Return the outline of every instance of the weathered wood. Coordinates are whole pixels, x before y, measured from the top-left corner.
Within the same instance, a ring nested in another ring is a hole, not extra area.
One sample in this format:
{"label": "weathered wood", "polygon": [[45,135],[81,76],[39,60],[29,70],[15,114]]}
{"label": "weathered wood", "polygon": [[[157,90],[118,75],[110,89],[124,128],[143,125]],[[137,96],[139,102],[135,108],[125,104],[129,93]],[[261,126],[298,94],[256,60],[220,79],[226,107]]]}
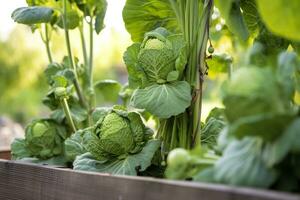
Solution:
{"label": "weathered wood", "polygon": [[178,181],[171,181],[151,178],[120,176],[113,176],[105,174],[82,172],[74,171],[70,169],[62,169],[15,162],[14,161],[0,160],[0,199],[11,200],[29,199],[30,200],[58,200],[56,199],[69,200],[81,199],[88,200],[180,200],[190,200],[194,199],[201,200],[300,200],[300,196],[285,193],[273,192],[255,189],[239,188],[225,186],[221,185],[206,184]]}
{"label": "weathered wood", "polygon": [[11,159],[11,155],[9,150],[0,150],[0,159],[10,160]]}

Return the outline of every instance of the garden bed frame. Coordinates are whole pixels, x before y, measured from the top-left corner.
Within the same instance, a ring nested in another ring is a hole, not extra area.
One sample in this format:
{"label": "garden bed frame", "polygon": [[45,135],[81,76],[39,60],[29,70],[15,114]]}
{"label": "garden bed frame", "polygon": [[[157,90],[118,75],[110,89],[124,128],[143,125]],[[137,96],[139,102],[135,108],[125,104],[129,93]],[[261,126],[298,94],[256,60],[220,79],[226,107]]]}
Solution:
{"label": "garden bed frame", "polygon": [[21,163],[16,161],[12,161],[0,159],[0,199],[11,200],[27,199],[34,200],[55,200],[59,199],[66,200],[74,200],[78,199],[93,200],[173,200],[190,200],[194,199],[201,200],[300,200],[300,196],[286,193],[269,191],[256,189],[243,188],[239,188],[221,185],[189,182],[181,181],[174,181],[151,178],[143,177],[121,176],[114,176],[106,174],[76,171],[69,169],[57,168],[32,164]]}

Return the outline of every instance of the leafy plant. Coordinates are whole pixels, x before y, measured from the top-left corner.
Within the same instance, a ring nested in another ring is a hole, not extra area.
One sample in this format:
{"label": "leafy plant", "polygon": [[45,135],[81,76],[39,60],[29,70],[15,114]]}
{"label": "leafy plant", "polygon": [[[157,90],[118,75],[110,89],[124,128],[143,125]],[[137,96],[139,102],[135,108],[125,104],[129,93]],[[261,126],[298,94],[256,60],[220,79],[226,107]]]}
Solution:
{"label": "leafy plant", "polygon": [[[42,160],[46,160],[46,164],[50,158],[61,156],[59,157],[63,157],[64,149],[64,141],[67,137],[67,133],[65,128],[57,123],[51,119],[42,119],[40,120],[36,120],[32,122],[27,126],[26,131],[25,139],[17,139],[12,143],[11,147],[12,157],[15,159],[24,159],[32,157]],[[56,163],[64,165],[67,162],[62,159],[62,163]]]}
{"label": "leafy plant", "polygon": [[[124,59],[129,73],[129,87],[136,89],[131,100],[133,107],[142,108],[156,116],[160,119],[157,137],[163,141],[163,151],[167,152],[176,147],[191,148],[197,144],[200,144],[201,128],[202,89],[204,78],[207,72],[207,66],[205,61],[207,44],[209,36],[209,25],[213,4],[211,0],[200,2],[195,0],[189,1],[180,1],[172,0],[168,1],[152,0],[145,0],[141,1],[133,0],[128,0],[123,11],[123,18],[127,29],[136,43],[131,46],[124,55]],[[151,12],[154,8],[157,12]],[[142,13],[137,16],[136,13]]]}
{"label": "leafy plant", "polygon": [[140,171],[146,170],[151,164],[152,158],[160,145],[160,141],[152,139],[152,130],[146,127],[145,126],[139,114],[135,112],[129,112],[121,106],[115,106],[112,108],[101,108],[95,110],[93,118],[97,120],[95,127],[91,130],[82,135],[83,140],[82,145],[89,152],[76,158],[74,162],[74,170],[86,170],[91,171],[106,172],[114,174],[135,175]]}

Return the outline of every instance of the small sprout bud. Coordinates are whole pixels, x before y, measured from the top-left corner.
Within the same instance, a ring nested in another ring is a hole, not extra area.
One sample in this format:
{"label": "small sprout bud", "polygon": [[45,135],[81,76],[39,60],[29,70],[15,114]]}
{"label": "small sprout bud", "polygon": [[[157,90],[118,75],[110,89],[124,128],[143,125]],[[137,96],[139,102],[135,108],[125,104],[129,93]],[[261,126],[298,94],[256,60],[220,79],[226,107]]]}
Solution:
{"label": "small sprout bud", "polygon": [[55,96],[59,98],[63,98],[67,96],[67,93],[66,88],[62,87],[58,87],[56,88],[55,89]]}
{"label": "small sprout bud", "polygon": [[213,46],[209,46],[208,51],[211,55],[212,54],[214,53],[214,47]]}

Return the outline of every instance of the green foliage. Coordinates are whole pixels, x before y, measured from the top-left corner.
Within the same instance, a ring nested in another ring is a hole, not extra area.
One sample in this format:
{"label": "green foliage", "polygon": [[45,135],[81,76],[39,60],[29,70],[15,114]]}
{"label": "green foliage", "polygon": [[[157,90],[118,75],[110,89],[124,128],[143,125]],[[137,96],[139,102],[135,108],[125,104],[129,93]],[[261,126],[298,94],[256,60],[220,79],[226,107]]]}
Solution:
{"label": "green foliage", "polygon": [[300,2],[296,0],[289,1],[289,3],[287,6],[286,1],[282,0],[277,0],[273,1],[267,0],[257,0],[257,3],[260,14],[267,27],[274,33],[278,35],[282,36],[288,39],[299,41],[300,40],[299,31],[300,23],[298,19],[300,18],[298,11],[300,8]]}
{"label": "green foliage", "polygon": [[123,158],[117,159],[110,159],[110,162],[106,161],[95,159],[92,154],[86,153],[78,157],[77,158],[74,163],[74,169],[77,170],[94,171],[96,172],[109,173],[117,175],[137,175],[137,172],[145,171],[151,164],[151,161],[155,153],[160,145],[160,140],[149,140],[144,147],[139,153],[135,154],[131,154]]}
{"label": "green foliage", "polygon": [[66,161],[63,156],[64,152],[64,141],[67,137],[67,133],[64,127],[58,124],[51,119],[39,119],[32,122],[26,127],[25,134],[25,139],[16,139],[11,145],[11,150],[13,159],[22,160],[27,162],[42,163],[47,164],[51,163],[59,165],[65,165]]}
{"label": "green foliage", "polygon": [[64,149],[65,151],[65,157],[69,162],[73,162],[75,160],[76,156],[78,156],[87,152],[84,146],[83,145],[83,135],[89,130],[79,130],[73,134],[68,138],[66,139],[64,143],[65,147]]}
{"label": "green foliage", "polygon": [[[122,107],[115,106],[115,107],[111,109],[107,108],[99,109],[95,111],[94,115],[94,119],[98,117],[93,133],[87,134],[86,145],[88,151],[92,153],[94,157],[98,158],[100,160],[105,154],[105,157],[109,156],[114,157],[119,156],[130,153],[136,153],[140,151],[147,140],[147,129],[144,125],[138,113],[132,112],[128,112]],[[88,137],[93,138],[89,141]]]}
{"label": "green foliage", "polygon": [[89,153],[84,154],[76,158],[74,162],[74,169],[91,171],[106,172],[116,174],[136,175],[138,171],[144,171],[147,167],[151,165],[151,161],[160,144],[160,140],[151,140],[152,135],[152,131],[145,126],[139,114],[127,111],[123,108],[119,106],[116,106],[112,108],[100,108],[95,111],[93,115],[94,121],[98,121],[90,133],[89,130],[82,135],[78,135],[77,137],[82,137],[82,141],[80,138],[76,139],[78,144],[76,148],[72,145],[70,154],[77,155],[78,147],[81,147],[81,141],[83,146]]}
{"label": "green foliage", "polygon": [[137,108],[143,109],[160,118],[168,118],[184,112],[187,107],[189,107],[191,100],[191,90],[190,86],[187,82],[178,80],[182,76],[185,64],[186,57],[182,56],[181,52],[185,51],[185,43],[181,35],[169,33],[165,28],[157,28],[156,30],[146,33],[144,40],[141,44],[137,42],[128,48],[124,55],[124,59],[129,73],[129,86],[133,88],[137,88],[133,94],[131,100],[132,105]]}
{"label": "green foliage", "polygon": [[53,20],[55,13],[55,12],[52,8],[44,7],[40,7],[36,6],[38,7],[24,7],[16,9],[12,14],[12,16],[11,16],[15,22],[29,25],[43,23],[49,23]]}
{"label": "green foliage", "polygon": [[217,139],[220,133],[225,126],[226,124],[224,114],[224,109],[220,108],[215,108],[210,111],[209,116],[208,116],[202,129],[202,132],[201,143],[206,146],[210,149],[214,149],[216,147],[217,143]]}
{"label": "green foliage", "polygon": [[276,175],[275,170],[269,169],[263,161],[262,157],[263,141],[260,139],[245,138],[240,141],[234,141],[230,143],[223,153],[223,155],[216,163],[214,167],[215,172],[214,177],[215,181],[232,185],[238,185],[267,188],[275,181]]}
{"label": "green foliage", "polygon": [[171,31],[175,31],[179,28],[176,21],[176,17],[174,12],[169,2],[164,0],[127,0],[125,6],[123,10],[123,17],[127,31],[131,34],[131,37],[134,42],[142,42],[144,37],[145,33],[153,30],[159,27],[164,27]]}
{"label": "green foliage", "polygon": [[97,94],[96,99],[101,102],[117,102],[119,97],[119,93],[122,87],[120,83],[114,80],[100,80],[102,81],[97,81],[94,85],[96,96]]}

